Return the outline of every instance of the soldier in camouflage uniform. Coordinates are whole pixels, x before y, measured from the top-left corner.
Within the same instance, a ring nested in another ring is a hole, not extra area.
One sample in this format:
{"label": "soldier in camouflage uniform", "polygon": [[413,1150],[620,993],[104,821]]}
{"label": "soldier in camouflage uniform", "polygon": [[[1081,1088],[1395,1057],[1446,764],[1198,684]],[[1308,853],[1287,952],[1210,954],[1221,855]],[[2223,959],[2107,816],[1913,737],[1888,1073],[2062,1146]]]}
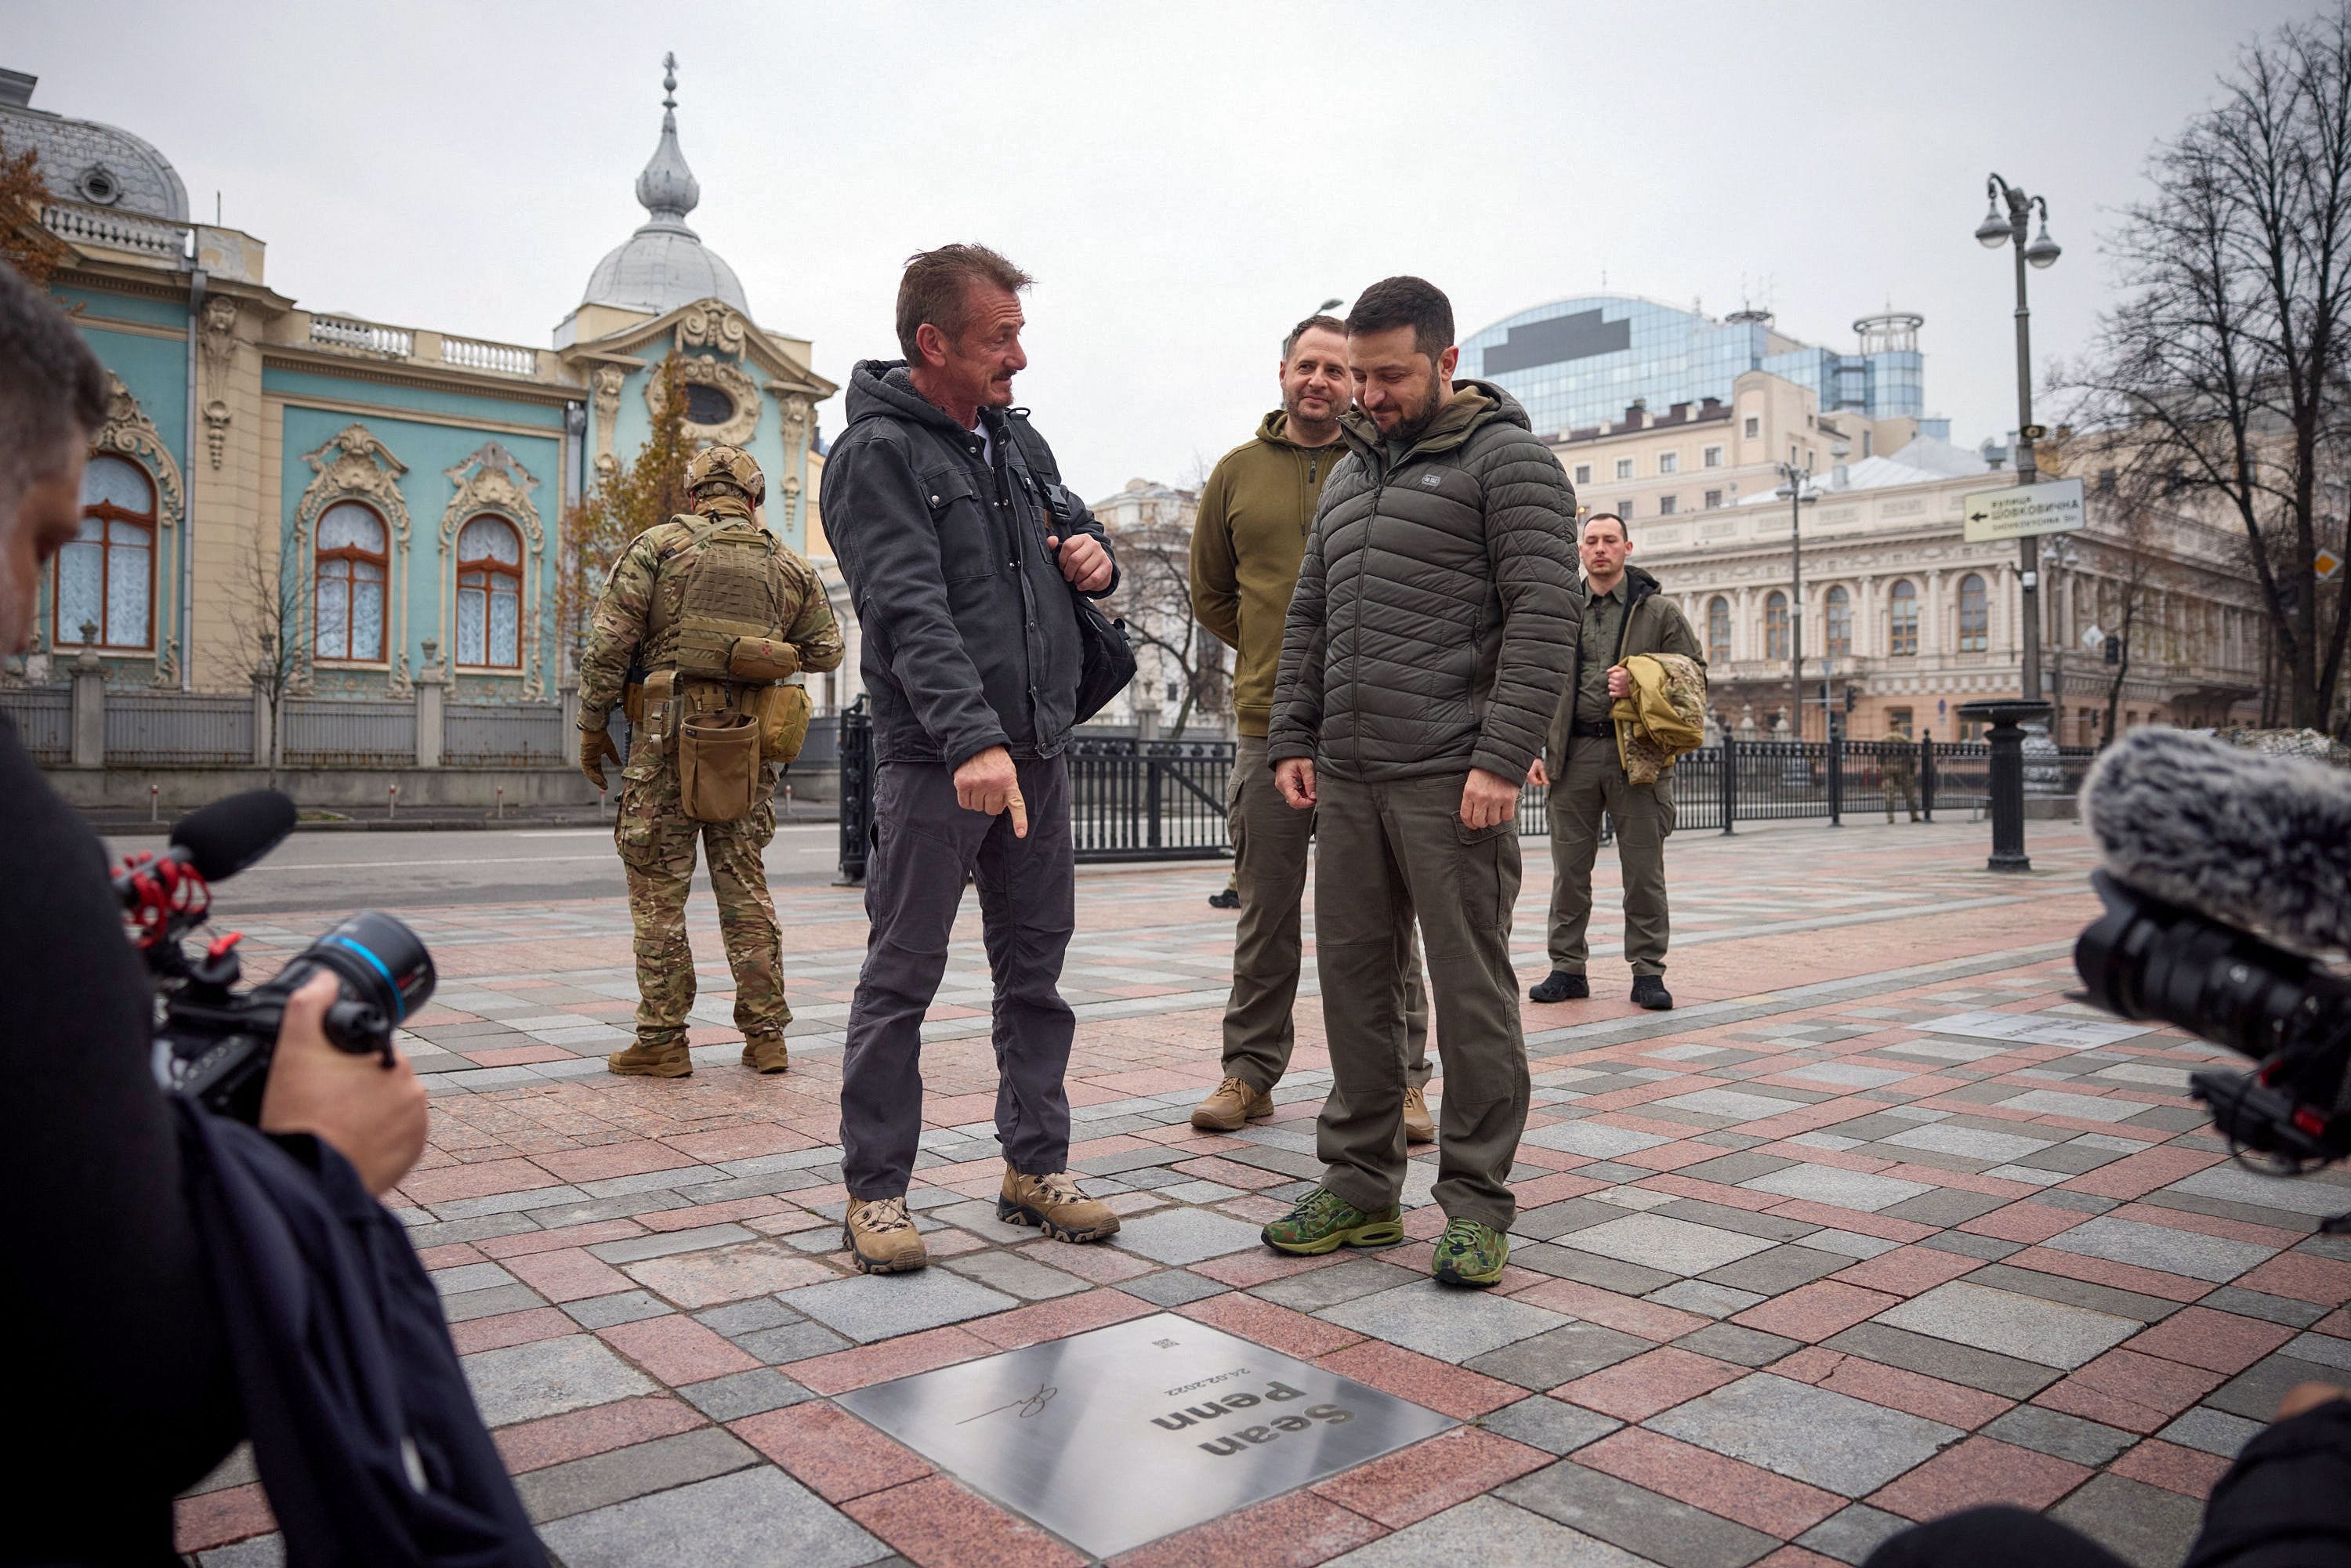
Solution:
{"label": "soldier in camouflage uniform", "polygon": [[[640,993],[635,1045],[608,1059],[612,1072],[680,1078],[691,1073],[685,1020],[695,994],[695,974],[684,921],[698,840],[706,852],[725,947],[736,985],[735,1022],[745,1037],[743,1064],[761,1072],[781,1072],[789,1067],[783,1030],[789,1019],[781,974],[779,932],[761,853],[774,834],[773,790],[781,768],[774,760],[759,763],[756,809],[731,822],[695,821],[683,808],[678,759],[664,754],[648,727],[637,727],[622,784],[614,835],[628,879]],[[721,526],[756,517],[765,482],[755,462],[738,448],[716,445],[695,455],[686,474],[696,512],[648,528],[623,551],[596,604],[580,675],[581,767],[600,790],[605,789],[603,761],[619,758],[605,727],[633,666],[644,674],[673,667],[681,602],[705,539]],[[845,646],[814,569],[792,550],[778,546],[772,559],[782,579],[780,625],[800,671],[829,672],[842,663]]]}

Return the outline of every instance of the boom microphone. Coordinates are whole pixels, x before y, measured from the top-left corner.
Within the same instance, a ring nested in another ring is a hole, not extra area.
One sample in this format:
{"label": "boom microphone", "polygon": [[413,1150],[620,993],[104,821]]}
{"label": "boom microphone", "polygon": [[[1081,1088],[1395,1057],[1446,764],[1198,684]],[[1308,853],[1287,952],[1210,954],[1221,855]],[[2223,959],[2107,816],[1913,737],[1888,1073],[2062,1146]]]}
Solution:
{"label": "boom microphone", "polygon": [[113,878],[114,892],[128,905],[135,905],[141,898],[140,881],[156,879],[160,862],[186,866],[209,883],[239,873],[269,852],[290,833],[297,821],[296,806],[287,795],[272,789],[256,789],[235,795],[202,807],[175,823],[170,833],[170,846],[161,856],[144,857],[125,865]]}
{"label": "boom microphone", "polygon": [[2159,727],[2137,729],[2111,747],[2085,781],[2085,814],[2114,877],[2156,897],[2238,926],[2264,932],[2287,947],[2312,954],[2351,947],[2351,776],[2319,762],[2249,752],[2204,737]]}

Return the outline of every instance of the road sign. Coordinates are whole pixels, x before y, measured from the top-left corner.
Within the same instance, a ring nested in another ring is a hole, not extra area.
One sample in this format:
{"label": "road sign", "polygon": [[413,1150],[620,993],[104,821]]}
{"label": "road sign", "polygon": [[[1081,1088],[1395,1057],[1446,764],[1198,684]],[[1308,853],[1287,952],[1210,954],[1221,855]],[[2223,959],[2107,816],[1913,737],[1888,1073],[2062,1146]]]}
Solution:
{"label": "road sign", "polygon": [[2320,549],[2314,558],[2314,569],[2316,580],[2328,581],[2335,580],[2343,570],[2345,563],[2342,558],[2332,550]]}
{"label": "road sign", "polygon": [[2094,652],[2099,649],[2107,639],[2107,633],[2101,628],[2094,623],[2082,633],[2081,641],[2085,647]]}
{"label": "road sign", "polygon": [[2084,483],[2076,477],[1970,495],[1966,498],[1964,537],[1970,543],[2074,531],[2085,526]]}

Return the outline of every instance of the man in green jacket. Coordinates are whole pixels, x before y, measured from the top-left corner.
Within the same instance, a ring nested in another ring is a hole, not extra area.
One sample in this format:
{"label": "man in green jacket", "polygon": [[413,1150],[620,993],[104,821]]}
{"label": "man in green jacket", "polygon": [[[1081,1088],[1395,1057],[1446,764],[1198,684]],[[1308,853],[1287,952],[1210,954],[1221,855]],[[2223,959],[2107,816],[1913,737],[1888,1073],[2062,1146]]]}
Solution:
{"label": "man in green jacket", "polygon": [[[1301,961],[1301,912],[1314,814],[1286,806],[1273,782],[1266,740],[1287,612],[1324,481],[1347,453],[1338,423],[1353,398],[1343,322],[1319,314],[1295,326],[1284,342],[1279,374],[1283,408],[1266,416],[1253,439],[1221,458],[1202,490],[1192,545],[1191,593],[1197,620],[1238,654],[1233,693],[1239,734],[1228,803],[1238,908],[1234,978],[1224,1023],[1223,1081],[1192,1114],[1192,1125],[1205,1131],[1233,1131],[1274,1113],[1270,1092],[1286,1071],[1294,1044],[1293,1009]],[[1426,1051],[1426,1009],[1416,945],[1405,955],[1410,1061],[1405,1114],[1407,1141],[1431,1143],[1437,1133],[1423,1094],[1431,1071]]]}

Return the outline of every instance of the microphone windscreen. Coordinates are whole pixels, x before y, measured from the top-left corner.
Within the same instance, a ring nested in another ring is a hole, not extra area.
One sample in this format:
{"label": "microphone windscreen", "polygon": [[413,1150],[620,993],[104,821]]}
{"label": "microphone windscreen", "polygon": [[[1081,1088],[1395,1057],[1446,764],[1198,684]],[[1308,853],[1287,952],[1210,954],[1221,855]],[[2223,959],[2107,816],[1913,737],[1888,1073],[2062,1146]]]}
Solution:
{"label": "microphone windscreen", "polygon": [[270,852],[290,833],[297,821],[296,807],[288,796],[272,789],[255,789],[213,802],[180,820],[172,830],[169,841],[185,851],[187,860],[207,882],[219,881],[241,871]]}
{"label": "microphone windscreen", "polygon": [[2187,732],[2151,726],[2133,731],[2107,750],[2085,781],[2085,814],[2113,875],[2147,893],[2312,954],[2351,947],[2351,774],[2317,761],[2252,752]]}

